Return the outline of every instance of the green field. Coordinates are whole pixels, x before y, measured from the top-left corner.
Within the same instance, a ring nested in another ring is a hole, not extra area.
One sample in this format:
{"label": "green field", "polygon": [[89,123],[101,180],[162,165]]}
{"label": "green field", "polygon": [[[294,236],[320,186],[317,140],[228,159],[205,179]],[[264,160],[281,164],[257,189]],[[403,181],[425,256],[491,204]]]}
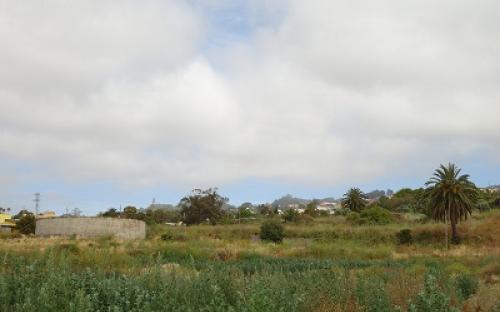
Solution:
{"label": "green field", "polygon": [[[0,241],[0,311],[409,311],[500,311],[500,213],[494,212],[474,213],[472,219],[459,226],[462,244],[444,249],[444,225],[431,222],[419,223],[410,215],[402,215],[397,222],[383,226],[350,224],[342,217],[319,217],[304,223],[286,223],[284,243],[276,244],[262,241],[258,238],[261,220],[256,220],[251,223],[226,225],[202,225],[183,227],[152,226],[148,228],[148,239],[141,241],[119,241],[107,236],[95,240],[69,239],[45,239],[4,235]],[[410,229],[414,240],[409,244],[400,245],[395,235],[402,229]]]}

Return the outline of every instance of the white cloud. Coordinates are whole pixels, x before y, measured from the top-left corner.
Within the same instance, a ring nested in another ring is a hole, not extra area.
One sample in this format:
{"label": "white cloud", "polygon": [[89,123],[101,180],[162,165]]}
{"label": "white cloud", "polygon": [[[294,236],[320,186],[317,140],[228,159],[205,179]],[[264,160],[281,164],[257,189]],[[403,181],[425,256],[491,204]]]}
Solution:
{"label": "white cloud", "polygon": [[[415,172],[446,160],[462,160],[478,153],[498,165],[500,132],[497,120],[499,115],[500,56],[500,6],[494,1],[485,1],[480,4],[462,1],[421,2],[367,1],[292,1],[254,2],[251,12],[273,16],[279,10],[280,19],[267,27],[260,25],[250,37],[205,55],[202,46],[208,39],[202,10],[174,1],[119,2],[109,1],[2,3],[0,13],[0,39],[6,48],[0,50],[0,121],[3,130],[0,136],[0,151],[3,157],[41,166],[66,180],[110,181],[120,184],[156,184],[165,182],[194,186],[227,183],[250,177],[318,184],[368,180],[392,172]],[[202,5],[228,5],[223,2],[208,1]]]}

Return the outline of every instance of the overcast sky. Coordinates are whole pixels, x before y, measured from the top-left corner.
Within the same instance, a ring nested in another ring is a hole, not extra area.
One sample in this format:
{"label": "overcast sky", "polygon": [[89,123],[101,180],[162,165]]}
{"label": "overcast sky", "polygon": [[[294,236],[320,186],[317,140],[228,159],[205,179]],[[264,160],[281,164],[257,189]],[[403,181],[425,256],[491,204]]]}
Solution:
{"label": "overcast sky", "polygon": [[132,204],[145,207],[156,197],[157,202],[176,202],[193,188],[216,186],[236,204],[244,201],[265,202],[290,192],[303,197],[341,196],[348,187],[359,186],[365,190],[421,186],[440,163],[455,162],[479,185],[500,183],[500,2],[496,0],[469,1],[458,0],[356,1],[317,0],[202,0],[178,1],[36,0],[30,1],[0,0],[0,206],[33,209],[33,193],[42,192],[42,210],[62,211],[76,207],[89,214],[114,206]]}

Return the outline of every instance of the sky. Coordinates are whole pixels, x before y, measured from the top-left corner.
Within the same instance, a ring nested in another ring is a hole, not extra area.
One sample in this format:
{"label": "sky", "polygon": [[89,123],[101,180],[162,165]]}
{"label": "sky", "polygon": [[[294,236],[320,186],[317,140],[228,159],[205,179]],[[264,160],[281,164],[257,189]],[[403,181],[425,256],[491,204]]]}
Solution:
{"label": "sky", "polygon": [[88,215],[123,205],[148,206],[150,202],[176,203],[194,188],[216,187],[235,204],[246,202],[268,202],[288,193],[305,198],[340,197],[350,186],[370,190],[422,186],[441,163],[455,162],[478,185],[500,184],[500,4],[497,0],[470,1],[458,0],[359,1],[315,0],[146,0],[142,1],[72,0],[0,0],[0,207],[34,210],[33,193],[41,193],[40,209],[60,212],[77,207]]}

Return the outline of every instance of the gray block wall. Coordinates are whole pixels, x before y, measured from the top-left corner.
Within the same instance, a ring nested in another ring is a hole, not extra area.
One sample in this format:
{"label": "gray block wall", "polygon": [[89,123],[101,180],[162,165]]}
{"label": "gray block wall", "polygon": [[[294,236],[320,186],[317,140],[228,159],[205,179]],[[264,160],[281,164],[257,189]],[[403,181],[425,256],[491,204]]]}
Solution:
{"label": "gray block wall", "polygon": [[144,239],[146,235],[146,227],[145,222],[139,220],[110,218],[92,217],[76,217],[74,218],[60,218],[40,219],[36,221],[36,226],[35,235],[43,237],[52,236],[68,236],[75,235],[79,237],[96,237],[108,235],[112,235],[117,238],[124,239]]}

